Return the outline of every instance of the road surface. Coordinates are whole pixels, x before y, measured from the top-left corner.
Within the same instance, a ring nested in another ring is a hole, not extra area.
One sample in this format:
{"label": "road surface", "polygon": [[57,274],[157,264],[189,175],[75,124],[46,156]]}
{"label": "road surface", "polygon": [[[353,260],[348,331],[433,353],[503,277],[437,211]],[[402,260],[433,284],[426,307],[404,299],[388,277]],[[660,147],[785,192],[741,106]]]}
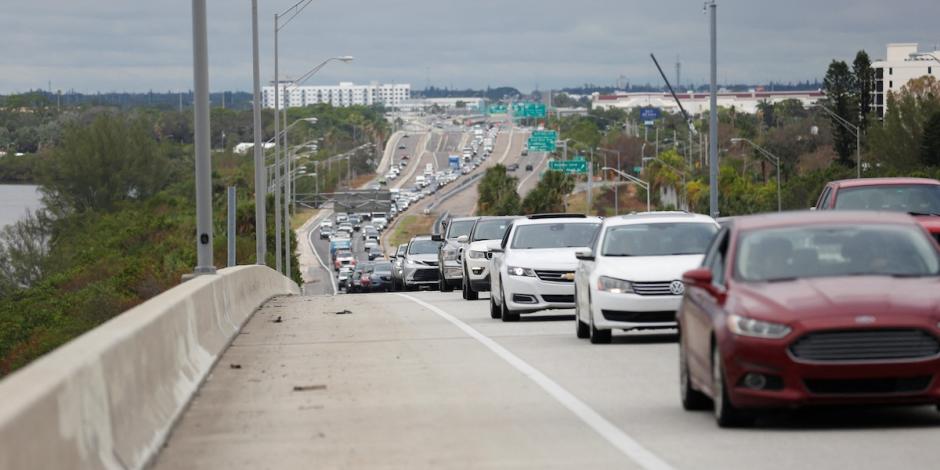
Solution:
{"label": "road surface", "polygon": [[614,335],[613,345],[592,345],[576,338],[570,310],[523,317],[522,322],[506,324],[489,318],[487,296],[476,302],[461,301],[459,293],[420,292],[406,294],[373,294],[272,299],[255,315],[222,358],[177,427],[156,462],[155,469],[221,468],[230,469],[354,468],[544,468],[773,469],[831,469],[938,468],[934,448],[940,440],[940,414],[932,407],[809,411],[765,417],[756,429],[719,430],[709,412],[684,412],[679,405],[675,336],[669,332]]}

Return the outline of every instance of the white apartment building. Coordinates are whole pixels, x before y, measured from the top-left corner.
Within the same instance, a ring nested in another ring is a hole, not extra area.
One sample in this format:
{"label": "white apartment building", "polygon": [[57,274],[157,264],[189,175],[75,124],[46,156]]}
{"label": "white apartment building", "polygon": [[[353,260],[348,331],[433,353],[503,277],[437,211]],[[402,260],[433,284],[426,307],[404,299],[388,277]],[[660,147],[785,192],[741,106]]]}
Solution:
{"label": "white apartment building", "polygon": [[[752,90],[746,92],[719,92],[717,96],[717,103],[719,107],[734,108],[737,112],[746,113],[756,113],[760,102],[776,103],[786,100],[799,100],[805,108],[825,97],[821,91],[788,91],[780,92]],[[592,108],[603,109],[617,108],[626,109],[645,107],[651,107],[660,108],[663,112],[676,113],[680,111],[678,106],[670,93],[664,92],[648,93],[644,91],[634,93],[620,93],[612,95],[601,95],[596,93],[591,96]],[[709,94],[705,92],[697,93],[691,91],[686,93],[676,93],[686,111],[693,115],[708,112],[710,107]]]}
{"label": "white apartment building", "polygon": [[[322,103],[328,103],[335,107],[346,107],[356,105],[370,106],[376,104],[382,104],[388,106],[396,106],[404,100],[410,100],[411,84],[380,84],[374,81],[368,85],[357,85],[351,82],[342,82],[334,86],[295,86],[289,81],[281,81],[279,85],[279,93],[280,107],[300,107]],[[262,98],[263,106],[267,108],[275,108],[274,85],[262,87]]]}
{"label": "white apartment building", "polygon": [[872,99],[872,108],[878,118],[883,118],[889,92],[897,92],[911,80],[928,74],[940,80],[940,50],[926,53],[918,53],[918,43],[893,43],[887,45],[886,60],[874,61],[872,65],[874,76],[874,87]]}

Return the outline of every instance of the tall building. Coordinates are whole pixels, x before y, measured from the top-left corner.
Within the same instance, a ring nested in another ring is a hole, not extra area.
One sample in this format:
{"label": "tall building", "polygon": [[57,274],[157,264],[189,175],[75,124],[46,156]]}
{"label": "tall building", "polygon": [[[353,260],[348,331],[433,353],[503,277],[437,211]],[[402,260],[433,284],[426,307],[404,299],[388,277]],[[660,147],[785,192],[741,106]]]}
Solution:
{"label": "tall building", "polygon": [[874,87],[872,99],[872,108],[878,118],[883,118],[887,102],[887,92],[897,92],[911,80],[927,75],[940,79],[940,50],[926,53],[918,53],[918,43],[894,43],[887,45],[887,52],[885,60],[875,61],[872,65],[874,76]]}
{"label": "tall building", "polygon": [[[344,107],[356,105],[363,105],[368,106],[376,104],[394,106],[410,98],[411,84],[380,84],[374,81],[368,85],[356,85],[351,82],[342,82],[334,86],[293,86],[293,82],[287,81],[280,81],[278,96],[281,108],[290,107],[300,107],[322,103],[328,103],[336,107]],[[267,108],[275,108],[274,88],[273,84],[262,88],[262,98],[263,106]]]}

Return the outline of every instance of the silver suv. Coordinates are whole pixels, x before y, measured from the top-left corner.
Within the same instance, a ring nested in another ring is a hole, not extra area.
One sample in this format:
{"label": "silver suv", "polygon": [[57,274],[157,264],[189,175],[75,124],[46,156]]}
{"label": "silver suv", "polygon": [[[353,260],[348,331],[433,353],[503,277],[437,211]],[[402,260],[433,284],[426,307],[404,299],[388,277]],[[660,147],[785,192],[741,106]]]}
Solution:
{"label": "silver suv", "polygon": [[468,236],[479,217],[451,218],[446,224],[443,235],[432,235],[433,240],[443,241],[437,260],[439,268],[439,289],[443,292],[450,292],[456,287],[462,287],[463,271],[461,266],[460,257],[467,244],[466,238],[461,242],[458,238]]}

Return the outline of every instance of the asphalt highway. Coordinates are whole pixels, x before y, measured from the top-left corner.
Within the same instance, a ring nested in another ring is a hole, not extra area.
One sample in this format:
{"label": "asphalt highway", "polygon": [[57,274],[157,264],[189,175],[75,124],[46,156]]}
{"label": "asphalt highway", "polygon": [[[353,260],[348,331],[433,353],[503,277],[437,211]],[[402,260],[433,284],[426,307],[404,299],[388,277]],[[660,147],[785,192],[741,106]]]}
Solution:
{"label": "asphalt highway", "polygon": [[684,412],[678,398],[677,347],[673,332],[615,334],[613,345],[592,345],[575,337],[571,311],[545,312],[508,324],[489,318],[487,295],[474,302],[463,301],[458,293],[420,292],[416,293],[278,298],[270,300],[251,320],[229,348],[172,435],[154,468],[498,468],[813,469],[937,468],[934,446],[940,439],[940,414],[933,407],[813,410],[768,415],[754,429],[726,430],[717,428],[709,412]]}

